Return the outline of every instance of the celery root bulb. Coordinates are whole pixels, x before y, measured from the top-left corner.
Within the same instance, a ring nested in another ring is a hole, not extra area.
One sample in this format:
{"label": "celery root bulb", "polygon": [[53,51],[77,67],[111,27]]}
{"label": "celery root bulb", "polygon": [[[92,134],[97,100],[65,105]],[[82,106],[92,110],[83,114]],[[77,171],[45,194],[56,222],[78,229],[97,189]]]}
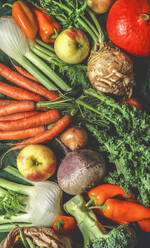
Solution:
{"label": "celery root bulb", "polygon": [[135,84],[133,69],[133,63],[129,56],[123,52],[117,47],[114,46],[110,44],[108,44],[104,46],[99,50],[95,51],[94,50],[91,54],[88,61],[87,68],[87,75],[90,81],[92,86],[98,90],[103,92],[108,93],[119,95],[126,95],[131,98],[133,87]]}

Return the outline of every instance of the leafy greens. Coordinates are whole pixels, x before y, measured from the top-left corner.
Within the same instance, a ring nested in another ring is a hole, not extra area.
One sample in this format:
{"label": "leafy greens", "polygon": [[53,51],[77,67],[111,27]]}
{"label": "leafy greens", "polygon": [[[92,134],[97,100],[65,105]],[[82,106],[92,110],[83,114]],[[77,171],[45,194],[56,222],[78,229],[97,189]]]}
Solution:
{"label": "leafy greens", "polygon": [[[114,163],[116,165],[116,169],[111,172],[110,171],[104,181],[113,184],[118,184],[124,188],[127,192],[131,191],[135,193],[139,202],[147,206],[150,206],[150,139],[150,115],[135,108],[136,107],[129,108],[127,105],[119,106],[117,102],[111,98],[103,94],[99,94],[91,90],[86,90],[86,93],[95,97],[99,100],[95,106],[94,104],[95,109],[99,111],[99,115],[96,116],[99,121],[99,117],[109,122],[107,126],[103,128],[100,123],[93,125],[88,117],[88,113],[86,110],[84,113],[84,118],[86,118],[86,126],[91,133],[96,137],[99,143],[99,150],[108,153],[108,158],[110,163]],[[90,101],[90,97],[88,100]]]}
{"label": "leafy greens", "polygon": [[[65,112],[68,108],[70,114],[72,103],[76,112],[75,119],[82,120],[82,122],[88,130],[98,142],[98,147],[99,151],[105,153],[105,156],[109,159],[110,166],[108,170],[108,175],[104,178],[105,182],[113,184],[117,184],[124,188],[125,191],[134,193],[138,202],[147,206],[150,206],[150,138],[150,115],[146,112],[139,110],[134,107],[130,107],[125,104],[121,106],[119,104],[115,99],[93,89],[84,89],[84,94],[74,101],[74,105],[72,99],[64,100]],[[61,103],[48,103],[47,106],[54,108],[61,108]],[[79,111],[77,114],[77,107]]]}

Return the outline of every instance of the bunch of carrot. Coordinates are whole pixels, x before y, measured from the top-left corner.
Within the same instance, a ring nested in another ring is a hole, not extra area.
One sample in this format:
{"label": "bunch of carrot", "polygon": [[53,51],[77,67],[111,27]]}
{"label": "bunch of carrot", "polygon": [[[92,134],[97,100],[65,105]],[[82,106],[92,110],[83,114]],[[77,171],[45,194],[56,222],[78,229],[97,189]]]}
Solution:
{"label": "bunch of carrot", "polygon": [[[0,81],[0,93],[1,93],[12,99],[0,99],[0,140],[4,140],[25,139],[17,144],[11,148],[12,150],[16,149],[20,149],[29,144],[42,143],[50,140],[59,134],[71,122],[71,118],[68,114],[62,117],[57,109],[50,110],[40,109],[37,106],[37,102],[45,100],[53,100],[60,99],[59,95],[55,92],[51,91],[47,89],[43,86],[35,79],[23,69],[20,67],[16,67],[19,72],[11,69],[4,64],[0,63],[0,75],[11,82],[13,84],[8,84]],[[51,123],[55,123],[51,128],[47,130],[46,125]],[[18,86],[14,86],[14,84]]]}

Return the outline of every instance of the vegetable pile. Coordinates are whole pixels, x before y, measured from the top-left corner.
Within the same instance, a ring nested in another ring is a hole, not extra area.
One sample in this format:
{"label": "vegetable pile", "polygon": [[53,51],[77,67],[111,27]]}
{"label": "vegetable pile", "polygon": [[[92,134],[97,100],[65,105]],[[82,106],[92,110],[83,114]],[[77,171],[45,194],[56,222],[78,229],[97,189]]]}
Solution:
{"label": "vegetable pile", "polygon": [[24,1],[7,0],[0,2],[0,171],[0,247],[25,248],[43,247],[74,248],[146,248],[149,242],[150,220],[150,115],[149,107],[150,99],[149,55],[150,47],[149,39],[150,27],[150,2],[146,0],[142,1],[129,0],[83,0],[43,0],[36,1],[32,0]]}

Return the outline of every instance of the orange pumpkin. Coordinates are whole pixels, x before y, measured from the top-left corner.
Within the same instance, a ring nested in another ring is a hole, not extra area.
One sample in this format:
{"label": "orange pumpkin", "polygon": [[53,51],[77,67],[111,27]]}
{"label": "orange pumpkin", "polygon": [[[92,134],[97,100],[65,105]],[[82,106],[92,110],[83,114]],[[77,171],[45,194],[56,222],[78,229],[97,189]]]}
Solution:
{"label": "orange pumpkin", "polygon": [[123,49],[129,53],[134,55],[137,56],[149,56],[150,54],[150,0],[117,0],[112,6],[108,14],[107,21],[107,32],[110,39],[114,44]]}

